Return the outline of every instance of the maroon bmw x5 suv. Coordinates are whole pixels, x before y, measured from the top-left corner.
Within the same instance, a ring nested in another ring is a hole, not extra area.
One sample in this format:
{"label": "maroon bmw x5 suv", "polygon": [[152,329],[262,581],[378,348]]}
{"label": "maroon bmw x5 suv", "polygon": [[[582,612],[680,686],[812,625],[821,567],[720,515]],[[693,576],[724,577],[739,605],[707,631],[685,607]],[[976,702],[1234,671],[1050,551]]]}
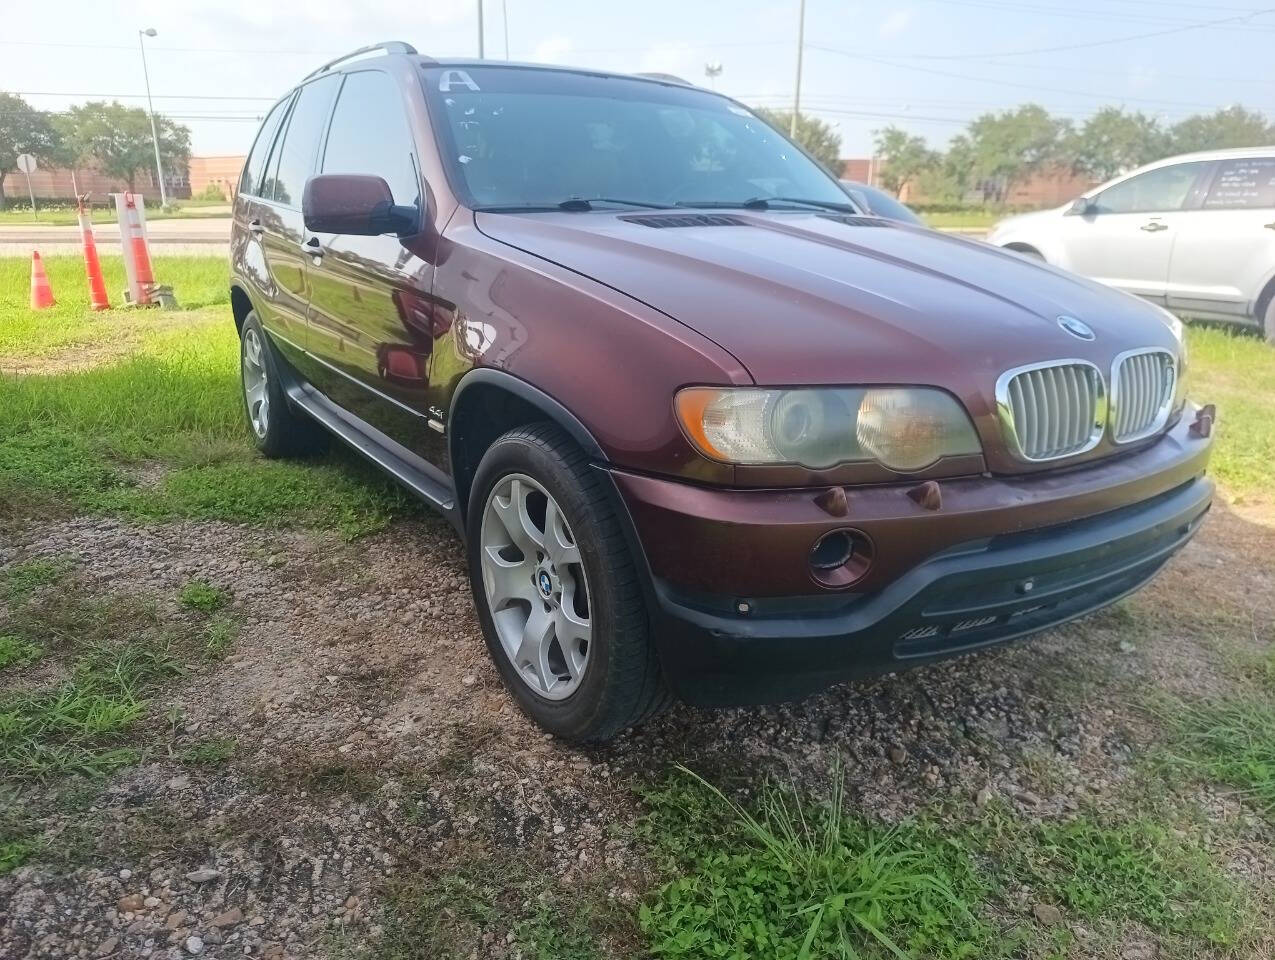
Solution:
{"label": "maroon bmw x5 suv", "polygon": [[1186,404],[1182,326],[1161,308],[992,247],[864,214],[811,158],[735,100],[670,79],[503,63],[432,60],[397,42],[360,50],[314,72],[270,110],[244,168],[234,210],[231,301],[241,338],[244,405],[258,445],[268,457],[307,452],[334,434],[444,514],[465,540],[477,611],[493,661],[522,708],[549,732],[573,739],[603,739],[657,711],[674,696],[700,705],[796,698],[838,680],[904,667],[1028,634],[1108,604],[1144,584],[1193,534],[1212,501],[1206,470],[1212,410]]}

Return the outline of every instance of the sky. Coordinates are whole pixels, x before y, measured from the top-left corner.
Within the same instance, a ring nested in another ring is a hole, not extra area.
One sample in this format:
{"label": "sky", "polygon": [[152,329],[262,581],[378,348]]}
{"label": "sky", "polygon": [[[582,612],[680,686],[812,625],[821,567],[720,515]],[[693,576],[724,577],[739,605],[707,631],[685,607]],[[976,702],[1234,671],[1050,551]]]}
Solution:
{"label": "sky", "polygon": [[[807,0],[801,108],[835,125],[846,157],[871,154],[874,130],[896,123],[941,148],[970,118],[1032,101],[1079,122],[1105,104],[1136,108],[1170,123],[1190,114],[1239,103],[1275,118],[1275,0],[1194,0],[901,0],[893,3]],[[155,108],[190,126],[194,154],[244,154],[268,105],[316,65],[366,43],[398,38],[433,56],[476,56],[478,0],[52,0],[12,0],[0,25],[0,90],[19,93],[35,106],[54,111],[91,98],[146,105],[137,30],[153,26],[159,35],[145,40]],[[510,58],[633,72],[661,70],[716,88],[753,106],[791,107],[795,81],[799,0],[645,0],[623,3],[576,0],[485,0],[486,56],[497,59]],[[709,63],[723,68],[713,82],[704,73]]]}

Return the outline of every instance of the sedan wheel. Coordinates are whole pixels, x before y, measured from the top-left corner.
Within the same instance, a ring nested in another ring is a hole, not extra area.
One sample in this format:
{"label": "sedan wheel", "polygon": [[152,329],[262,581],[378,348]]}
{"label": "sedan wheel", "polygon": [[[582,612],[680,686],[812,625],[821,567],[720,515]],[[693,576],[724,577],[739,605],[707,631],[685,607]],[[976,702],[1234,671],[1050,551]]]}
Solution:
{"label": "sedan wheel", "polygon": [[501,648],[521,680],[539,697],[561,701],[576,692],[587,673],[592,635],[588,584],[578,545],[560,506],[538,481],[524,474],[509,474],[494,484],[484,509],[480,540],[482,580],[489,609]]}
{"label": "sedan wheel", "polygon": [[244,330],[242,353],[242,382],[247,412],[253,431],[259,439],[265,439],[269,426],[269,393],[268,374],[260,336],[254,326]]}

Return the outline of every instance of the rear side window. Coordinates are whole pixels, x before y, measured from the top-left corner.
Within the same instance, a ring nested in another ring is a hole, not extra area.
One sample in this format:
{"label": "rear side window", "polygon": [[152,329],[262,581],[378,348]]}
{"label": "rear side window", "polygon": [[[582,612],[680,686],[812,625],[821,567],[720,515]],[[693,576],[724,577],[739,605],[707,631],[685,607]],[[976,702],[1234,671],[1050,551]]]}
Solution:
{"label": "rear side window", "polygon": [[379,71],[362,71],[346,75],[332,118],[321,168],[324,173],[373,175],[382,177],[390,187],[396,205],[418,205],[421,187],[414,160],[413,143],[399,91],[390,76]]}
{"label": "rear side window", "polygon": [[[338,75],[330,75],[303,86],[292,110],[281,148],[276,148],[277,159],[271,163],[275,171],[268,198],[285,205],[299,209],[305,184],[312,173],[319,142],[330,108],[332,97],[339,80]],[[268,196],[264,189],[261,196]]]}
{"label": "rear side window", "polygon": [[1099,213],[1142,213],[1175,211],[1181,209],[1193,185],[1203,166],[1203,162],[1192,162],[1161,167],[1133,177],[1109,188],[1094,198]]}
{"label": "rear side window", "polygon": [[240,181],[239,192],[248,195],[256,195],[261,191],[267,159],[270,154],[275,135],[292,97],[285,97],[270,111],[261,127],[253,147],[245,162]]}
{"label": "rear side window", "polygon": [[1220,161],[1211,185],[1202,206],[1207,209],[1248,209],[1275,208],[1275,157],[1265,158],[1250,158]]}

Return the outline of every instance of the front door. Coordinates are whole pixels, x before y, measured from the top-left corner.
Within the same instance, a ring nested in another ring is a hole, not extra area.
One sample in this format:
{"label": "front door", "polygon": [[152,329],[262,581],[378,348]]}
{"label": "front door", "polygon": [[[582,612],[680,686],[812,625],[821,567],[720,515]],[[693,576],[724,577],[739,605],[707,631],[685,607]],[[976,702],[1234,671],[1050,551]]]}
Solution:
{"label": "front door", "polygon": [[[332,401],[418,454],[426,446],[428,365],[433,340],[430,298],[433,265],[418,257],[397,235],[359,236],[324,233],[305,237],[323,251],[312,263],[309,315],[309,348],[319,362],[313,381]],[[423,190],[415,150],[401,96],[389,74],[374,68],[345,74],[319,163],[321,173],[375,175],[387,181],[397,205],[422,207]]]}
{"label": "front door", "polygon": [[1092,198],[1088,212],[1070,213],[1063,218],[1064,266],[1075,272],[1164,305],[1171,257],[1182,214],[1181,210],[1207,163],[1192,162],[1157,168],[1116,183]]}
{"label": "front door", "polygon": [[271,158],[253,207],[254,217],[250,229],[259,235],[271,294],[263,323],[272,336],[281,340],[290,359],[297,363],[307,346],[306,311],[309,297],[308,256],[301,246],[305,240],[301,209],[301,198],[305,183],[313,169],[318,141],[328,115],[338,78],[327,75],[302,87]]}

